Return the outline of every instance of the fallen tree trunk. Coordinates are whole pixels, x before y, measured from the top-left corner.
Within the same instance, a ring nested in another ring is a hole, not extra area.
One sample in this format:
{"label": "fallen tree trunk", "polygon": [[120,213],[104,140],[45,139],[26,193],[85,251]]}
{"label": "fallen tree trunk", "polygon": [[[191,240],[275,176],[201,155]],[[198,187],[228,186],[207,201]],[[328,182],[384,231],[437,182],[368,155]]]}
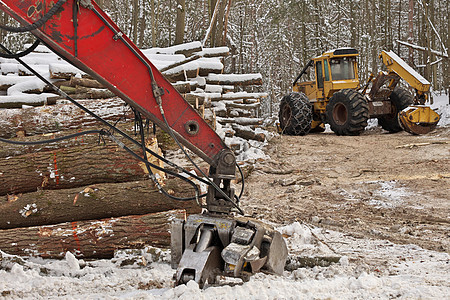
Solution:
{"label": "fallen tree trunk", "polygon": [[91,221],[65,223],[49,226],[10,229],[6,230],[0,230],[0,249],[9,254],[24,256],[37,256],[45,258],[64,258],[66,252],[70,250],[77,258],[113,258],[115,250],[129,248],[141,248],[149,246],[168,248],[170,244],[170,225],[174,218],[185,218],[185,210],[176,210],[138,216],[131,216]]}
{"label": "fallen tree trunk", "polygon": [[146,178],[145,167],[141,166],[140,162],[125,152],[115,144],[109,142],[106,146],[94,144],[81,144],[81,145],[58,149],[51,151],[43,151],[12,157],[0,160],[0,195],[34,192],[38,189],[62,189],[83,186],[96,183],[119,182],[123,182],[137,180],[142,180]]}
{"label": "fallen tree trunk", "polygon": [[[170,199],[159,192],[151,181],[140,181],[138,182],[114,183],[97,184],[83,187],[61,190],[51,190],[15,195],[4,196],[0,198],[0,229],[4,229],[55,224],[65,222],[98,219],[131,215],[139,215],[181,208],[185,209],[189,214],[201,212],[195,201],[178,201]],[[194,195],[192,186],[180,179],[171,178],[166,180],[165,190],[174,196],[183,197]]]}

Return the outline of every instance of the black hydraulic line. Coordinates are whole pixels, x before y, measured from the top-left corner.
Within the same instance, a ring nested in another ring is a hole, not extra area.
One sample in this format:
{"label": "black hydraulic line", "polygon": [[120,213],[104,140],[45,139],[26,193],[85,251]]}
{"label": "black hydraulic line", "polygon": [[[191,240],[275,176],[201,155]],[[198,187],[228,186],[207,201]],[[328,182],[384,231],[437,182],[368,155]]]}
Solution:
{"label": "black hydraulic line", "polygon": [[38,145],[54,143],[84,135],[93,134],[101,134],[99,135],[105,134],[106,131],[102,130],[88,130],[90,131],[85,131],[60,137],[46,140],[38,141],[16,141],[0,138],[0,142],[17,145],[24,145],[28,146],[33,145]]}
{"label": "black hydraulic line", "polygon": [[40,44],[40,40],[38,38],[29,48],[22,52],[21,52],[14,54],[4,53],[0,53],[0,57],[8,59],[14,59],[19,58],[25,56],[29,54],[36,49],[36,47]]}
{"label": "black hydraulic line", "polygon": [[[146,163],[146,167],[150,177],[160,192],[172,199],[180,201],[185,201],[192,200],[192,197],[184,198],[179,197],[175,197],[169,194],[160,184],[158,180],[151,170],[150,166]],[[137,120],[139,127],[139,133],[141,138],[141,142],[144,159],[146,161],[148,161],[147,152],[145,149],[145,139],[144,128],[142,122],[142,118],[139,112],[135,110],[135,119]],[[198,201],[199,191],[197,185],[190,180],[189,179],[189,183],[191,183],[191,181],[195,191],[195,196],[194,198],[199,206],[201,206],[199,200]]]}
{"label": "black hydraulic line", "polygon": [[58,12],[61,7],[67,0],[59,0],[42,18],[32,24],[20,27],[13,27],[0,24],[0,29],[2,29],[8,31],[17,33],[28,32],[36,29],[42,26],[54,15]]}
{"label": "black hydraulic line", "polygon": [[72,17],[74,29],[74,51],[75,57],[78,57],[78,1],[76,0],[73,3],[73,13]]}
{"label": "black hydraulic line", "polygon": [[152,88],[155,98],[160,110],[164,122],[167,127],[168,132],[171,137],[177,144],[182,151],[188,159],[199,172],[205,177],[209,184],[213,186],[227,201],[231,202],[234,207],[243,215],[245,214],[240,207],[216,184],[204,173],[192,159],[178,140],[175,136],[172,129],[168,123],[160,99],[161,93],[163,93],[162,89],[158,86],[154,78],[153,72],[150,65],[147,62],[123,37],[122,32],[118,31],[94,8],[92,10],[102,21],[108,28],[114,32],[114,39],[120,39],[127,47],[148,69],[150,77],[152,84]]}
{"label": "black hydraulic line", "polygon": [[313,65],[313,60],[310,60],[305,66],[297,77],[293,83],[293,87],[301,77],[306,73],[307,69]]}
{"label": "black hydraulic line", "polygon": [[245,180],[243,172],[239,165],[236,162],[236,165],[241,176],[241,180],[242,184],[241,185],[241,189],[240,193],[238,197],[238,202],[241,197],[242,197],[245,186]]}

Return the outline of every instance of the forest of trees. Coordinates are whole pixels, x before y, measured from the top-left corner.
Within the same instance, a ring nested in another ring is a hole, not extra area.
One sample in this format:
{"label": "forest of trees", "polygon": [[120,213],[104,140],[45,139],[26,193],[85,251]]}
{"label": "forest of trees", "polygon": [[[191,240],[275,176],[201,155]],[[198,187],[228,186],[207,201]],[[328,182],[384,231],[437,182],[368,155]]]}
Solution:
{"label": "forest of trees", "polygon": [[[101,0],[97,2],[140,48],[165,47],[184,42],[205,40],[205,46],[218,46],[227,45],[233,54],[224,61],[228,72],[237,73],[247,73],[260,72],[264,79],[263,89],[270,95],[265,102],[266,112],[274,112],[281,96],[289,91],[293,80],[306,62],[311,58],[331,49],[339,47],[354,47],[360,51],[359,63],[361,80],[366,80],[371,71],[381,71],[381,61],[378,57],[381,50],[393,50],[407,61],[431,82],[434,90],[449,92],[449,63],[448,54],[450,29],[448,19],[450,14],[449,1],[431,0],[333,0],[327,1],[317,0]],[[2,33],[0,37],[7,45],[14,46],[21,42],[29,42],[26,37]],[[413,44],[422,50],[413,49],[403,43]],[[10,22],[7,17],[2,16],[3,23]],[[213,15],[215,22],[210,26]]]}

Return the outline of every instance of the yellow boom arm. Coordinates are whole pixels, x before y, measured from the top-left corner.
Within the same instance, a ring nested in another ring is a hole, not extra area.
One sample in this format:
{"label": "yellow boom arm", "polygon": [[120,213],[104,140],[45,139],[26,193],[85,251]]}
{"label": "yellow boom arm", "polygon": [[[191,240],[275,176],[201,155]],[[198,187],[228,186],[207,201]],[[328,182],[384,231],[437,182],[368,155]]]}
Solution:
{"label": "yellow boom arm", "polygon": [[394,72],[407,82],[410,86],[416,89],[418,94],[421,95],[429,91],[430,87],[430,82],[418,73],[396,54],[392,51],[387,52],[382,50],[380,57],[387,68],[390,72]]}

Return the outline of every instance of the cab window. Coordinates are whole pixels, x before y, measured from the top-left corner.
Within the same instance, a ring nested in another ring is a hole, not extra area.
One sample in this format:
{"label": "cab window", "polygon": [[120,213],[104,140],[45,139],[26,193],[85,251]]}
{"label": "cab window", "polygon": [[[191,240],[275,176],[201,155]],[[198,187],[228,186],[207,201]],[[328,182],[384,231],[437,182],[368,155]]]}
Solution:
{"label": "cab window", "polygon": [[328,60],[326,58],[324,61],[324,67],[325,81],[330,81],[329,70],[328,64]]}
{"label": "cab window", "polygon": [[355,79],[354,63],[355,65],[356,61],[357,60],[353,57],[342,57],[340,58],[334,58],[330,60],[330,66],[331,70],[332,80],[346,80]]}
{"label": "cab window", "polygon": [[317,85],[320,90],[321,87],[322,89],[324,85],[323,76],[322,67],[322,63],[321,61],[317,61],[316,64],[316,71]]}

